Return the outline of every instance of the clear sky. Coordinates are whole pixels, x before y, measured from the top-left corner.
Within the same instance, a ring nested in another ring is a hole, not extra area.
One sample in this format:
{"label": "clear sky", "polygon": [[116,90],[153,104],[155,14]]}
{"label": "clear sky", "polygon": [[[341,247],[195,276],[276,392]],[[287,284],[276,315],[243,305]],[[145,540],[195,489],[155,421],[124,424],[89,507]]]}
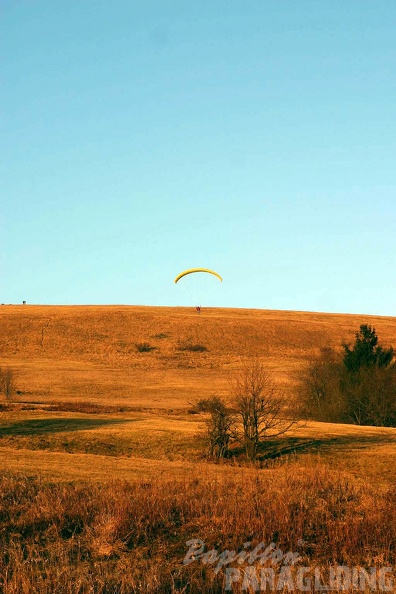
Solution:
{"label": "clear sky", "polygon": [[[87,304],[195,305],[198,298],[202,305],[396,315],[396,2],[392,0],[34,0],[1,0],[1,121],[0,303]],[[223,284],[214,277],[205,280],[203,294],[191,274],[175,285],[173,280],[180,271],[196,266],[211,268],[222,274]]]}

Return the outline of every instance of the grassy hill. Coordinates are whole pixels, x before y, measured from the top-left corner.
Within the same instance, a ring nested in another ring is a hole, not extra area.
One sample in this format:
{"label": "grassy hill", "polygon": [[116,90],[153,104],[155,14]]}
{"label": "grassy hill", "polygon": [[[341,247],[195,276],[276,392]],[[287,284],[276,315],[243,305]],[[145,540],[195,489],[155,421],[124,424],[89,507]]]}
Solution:
{"label": "grassy hill", "polygon": [[[383,344],[396,344],[396,318],[301,312],[231,309],[205,309],[198,315],[193,308],[105,306],[1,306],[0,311],[0,364],[10,366],[15,372],[18,393],[11,404],[2,414],[0,457],[7,468],[32,471],[38,467],[41,474],[58,478],[139,476],[166,468],[178,473],[201,463],[204,449],[202,430],[204,423],[202,416],[188,414],[196,400],[216,394],[227,397],[230,377],[251,356],[259,357],[272,371],[287,398],[293,397],[298,370],[324,346],[339,348],[342,341],[352,341],[361,322],[374,325]],[[396,433],[393,429],[377,429],[318,423],[310,423],[285,437],[278,445],[279,452],[320,453],[338,465],[341,451],[343,465],[356,471],[355,456],[357,449],[367,453],[360,459],[363,475],[379,477],[364,460],[371,460],[373,449],[378,447],[377,468],[382,455],[386,461]],[[380,481],[390,480],[395,474],[389,469],[381,473]],[[100,459],[105,474],[94,465]],[[73,467],[68,466],[69,455],[73,453]],[[142,343],[152,349],[141,352]],[[197,345],[207,350],[194,350]]]}
{"label": "grassy hill", "polygon": [[[383,344],[396,344],[396,318],[337,314],[237,309],[204,309],[199,316],[193,308],[118,306],[0,306],[0,361],[15,369],[24,401],[68,400],[83,399],[92,402],[153,408],[187,408],[189,401],[215,393],[226,393],[229,375],[251,356],[260,357],[272,371],[286,392],[292,389],[298,369],[324,346],[339,347],[342,341],[352,341],[361,322],[374,325]],[[148,352],[139,352],[137,345],[144,344],[153,349]],[[196,345],[207,350],[193,350]]]}
{"label": "grassy hill", "polygon": [[396,318],[299,312],[228,309],[204,309],[200,315],[188,308],[105,306],[0,306],[0,365],[14,369],[18,394],[8,403],[0,402],[0,502],[2,529],[0,533],[0,590],[7,594],[65,592],[125,593],[134,592],[224,592],[224,575],[198,563],[181,568],[186,539],[200,538],[217,549],[237,549],[247,540],[275,542],[285,551],[296,550],[296,543],[304,541],[304,563],[325,568],[331,563],[372,566],[393,565],[395,533],[396,429],[309,422],[297,427],[271,445],[258,466],[249,466],[242,459],[216,464],[206,459],[202,433],[205,415],[191,413],[193,402],[214,394],[227,396],[230,377],[251,357],[258,357],[271,369],[286,398],[293,398],[298,371],[323,347],[352,341],[361,323],[374,325],[382,345],[396,345]]}

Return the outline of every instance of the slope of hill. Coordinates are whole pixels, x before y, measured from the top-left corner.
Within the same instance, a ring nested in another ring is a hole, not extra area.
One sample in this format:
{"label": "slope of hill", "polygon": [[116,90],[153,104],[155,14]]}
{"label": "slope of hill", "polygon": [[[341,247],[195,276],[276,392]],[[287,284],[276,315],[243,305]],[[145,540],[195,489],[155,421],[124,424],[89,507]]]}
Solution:
{"label": "slope of hill", "polygon": [[5,594],[63,592],[95,592],[186,592],[224,592],[224,573],[196,564],[181,569],[187,539],[204,538],[210,548],[239,549],[246,540],[269,543],[273,538],[282,550],[294,550],[297,542],[308,544],[306,563],[327,570],[329,562],[372,567],[394,564],[394,527],[396,467],[396,429],[311,422],[299,426],[264,448],[258,465],[250,466],[237,451],[235,459],[216,464],[205,456],[204,428],[205,414],[191,414],[191,403],[213,394],[227,395],[229,378],[244,362],[254,355],[267,365],[287,396],[292,396],[299,369],[324,346],[339,348],[342,341],[351,341],[362,322],[375,326],[382,345],[396,344],[396,318],[256,310],[208,309],[199,314],[187,308],[2,306],[0,310],[0,365],[14,369],[18,392],[11,402],[0,404],[0,503],[3,518],[0,587]]}
{"label": "slope of hill", "polygon": [[275,377],[287,391],[293,386],[296,371],[324,346],[339,347],[342,341],[352,341],[361,322],[374,325],[383,345],[396,344],[396,318],[386,317],[282,311],[231,309],[205,309],[198,315],[193,308],[142,307],[138,306],[27,306],[0,306],[0,365],[10,365],[16,371],[18,387],[25,401],[84,399],[92,401],[156,408],[186,408],[189,401],[215,393],[225,393],[231,372],[253,355],[262,359],[274,373]]}
{"label": "slope of hill", "polygon": [[[178,474],[202,461],[204,446],[202,439],[203,417],[188,414],[196,400],[216,394],[227,397],[230,379],[243,362],[254,356],[259,357],[271,371],[287,397],[293,397],[299,369],[324,346],[339,348],[342,341],[352,341],[361,322],[374,325],[383,345],[396,344],[396,318],[260,310],[208,309],[199,314],[188,308],[106,306],[2,306],[0,310],[0,365],[14,369],[18,392],[1,414],[0,455],[3,468],[31,472],[34,467],[41,468],[39,473],[54,477],[99,477],[103,474],[95,468],[94,460],[101,460],[100,466],[107,469],[105,476],[151,475],[160,469]],[[356,452],[359,451],[360,475],[388,482],[396,474],[389,469],[388,459],[395,454],[396,430],[312,423],[283,439],[277,446],[280,452],[305,454],[314,451],[348,468],[356,468]],[[69,454],[73,454],[74,466],[68,467]],[[376,472],[371,468],[375,450]],[[152,349],[140,351],[142,343]],[[207,350],[194,350],[197,344]]]}

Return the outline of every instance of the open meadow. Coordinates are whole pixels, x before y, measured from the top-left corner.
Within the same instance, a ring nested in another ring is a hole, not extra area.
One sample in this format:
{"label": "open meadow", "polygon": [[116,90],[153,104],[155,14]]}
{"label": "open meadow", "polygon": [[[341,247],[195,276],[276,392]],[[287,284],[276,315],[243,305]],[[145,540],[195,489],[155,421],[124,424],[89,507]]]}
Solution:
{"label": "open meadow", "polygon": [[[13,369],[17,391],[10,400],[0,402],[0,456],[2,473],[0,495],[2,562],[0,590],[5,593],[36,593],[223,592],[226,586],[225,573],[206,559],[183,565],[189,539],[202,539],[209,549],[240,551],[245,542],[273,544],[283,551],[298,551],[303,564],[320,567],[325,574],[331,564],[368,567],[396,566],[396,429],[354,426],[306,421],[275,440],[256,465],[249,464],[240,456],[217,463],[207,458],[204,439],[205,414],[197,414],[196,402],[215,395],[228,399],[232,376],[249,360],[257,357],[272,373],[287,402],[298,405],[296,391],[300,370],[325,347],[339,348],[342,342],[352,342],[361,323],[374,326],[383,345],[396,345],[396,318],[303,312],[208,308],[197,314],[193,308],[126,306],[24,306],[4,305],[0,307],[0,367]],[[254,583],[234,580],[233,592],[255,591]],[[277,591],[290,591],[286,585]]]}

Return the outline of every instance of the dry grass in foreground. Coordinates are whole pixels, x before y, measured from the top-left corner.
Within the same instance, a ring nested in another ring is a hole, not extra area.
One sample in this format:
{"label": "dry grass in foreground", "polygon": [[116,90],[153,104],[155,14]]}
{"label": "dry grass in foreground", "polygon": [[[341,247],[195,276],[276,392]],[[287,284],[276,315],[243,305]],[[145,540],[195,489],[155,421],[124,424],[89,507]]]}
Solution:
{"label": "dry grass in foreground", "polygon": [[[296,565],[320,567],[325,574],[330,565],[371,567],[392,566],[395,562],[396,524],[396,489],[390,486],[380,494],[344,473],[330,470],[313,459],[261,472],[247,468],[243,474],[232,471],[215,480],[199,475],[176,481],[172,477],[132,483],[121,481],[101,485],[85,484],[54,484],[21,477],[3,477],[0,484],[0,499],[2,523],[1,542],[1,591],[5,594],[72,594],[187,593],[219,593],[224,591],[224,570],[215,573],[213,564],[204,564],[198,560],[186,566],[182,562],[187,551],[186,542],[194,538],[203,540],[207,549],[240,551],[244,542],[252,541],[252,545],[273,543],[284,552],[297,552],[301,558]],[[233,592],[241,592],[241,584],[236,584]]]}

